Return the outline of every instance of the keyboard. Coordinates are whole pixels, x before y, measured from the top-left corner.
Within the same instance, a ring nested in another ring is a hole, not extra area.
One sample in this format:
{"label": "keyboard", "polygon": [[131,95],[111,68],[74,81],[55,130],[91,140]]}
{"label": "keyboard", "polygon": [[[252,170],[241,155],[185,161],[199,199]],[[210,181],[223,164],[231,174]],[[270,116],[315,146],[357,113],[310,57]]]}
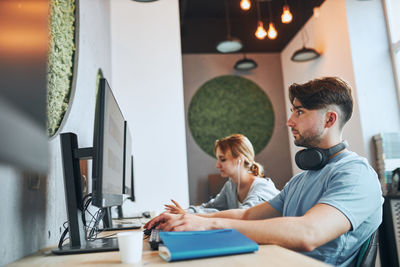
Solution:
{"label": "keyboard", "polygon": [[117,224],[124,224],[135,225],[139,226],[139,229],[142,225],[142,224],[140,220],[121,220],[117,221]]}
{"label": "keyboard", "polygon": [[162,243],[162,239],[161,241],[159,234],[160,230],[157,229],[153,229],[150,234],[149,241],[150,246],[153,250],[157,250],[160,243]]}

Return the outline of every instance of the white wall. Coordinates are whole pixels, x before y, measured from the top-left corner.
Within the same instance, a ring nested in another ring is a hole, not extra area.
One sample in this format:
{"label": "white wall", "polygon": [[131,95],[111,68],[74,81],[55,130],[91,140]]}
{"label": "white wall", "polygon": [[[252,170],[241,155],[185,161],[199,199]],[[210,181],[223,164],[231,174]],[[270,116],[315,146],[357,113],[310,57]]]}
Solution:
{"label": "white wall", "polygon": [[[307,62],[292,62],[290,59],[293,53],[303,46],[301,31],[297,34],[281,53],[282,67],[285,88],[287,88],[293,83],[302,83],[315,78],[326,76],[338,76],[345,80],[352,86],[354,103],[353,115],[350,121],[346,125],[344,129],[344,139],[348,140],[351,150],[365,157],[365,149],[358,104],[357,98],[358,88],[355,83],[348,28],[347,26],[346,9],[344,0],[327,0],[320,6],[320,13],[319,17],[313,17],[308,21],[304,27],[309,38],[306,44],[307,47],[315,48],[318,52],[322,53],[321,57],[315,60]],[[293,144],[293,136],[289,134],[290,138],[293,172],[295,173],[300,172],[294,161],[294,155],[299,148]],[[286,102],[286,106],[287,114],[290,114],[290,103]],[[288,91],[285,90],[285,96],[288,97]]]}
{"label": "white wall", "polygon": [[[271,177],[276,184],[281,189],[292,175],[286,121],[284,91],[282,80],[280,57],[279,53],[267,54],[254,53],[246,56],[256,61],[258,65],[257,69],[247,72],[238,72],[233,69],[234,64],[244,57],[240,54],[187,54],[183,56],[183,67],[185,95],[185,111],[187,115],[191,99],[199,88],[206,82],[213,78],[224,75],[238,75],[251,80],[261,87],[269,98],[273,107],[275,119],[274,130],[270,140],[266,147],[256,156],[256,161],[260,162],[264,166],[266,176]],[[190,200],[191,204],[197,204],[208,200],[208,182],[207,178],[209,174],[219,173],[215,166],[216,162],[215,158],[208,155],[197,145],[192,136],[189,128],[186,115],[186,132],[188,155],[188,165],[190,189]]]}
{"label": "white wall", "polygon": [[364,146],[367,157],[371,163],[375,161],[374,149],[371,141],[371,137],[381,132],[391,132],[400,131],[400,111],[391,62],[383,8],[381,0],[362,1],[350,0],[346,0],[346,10],[350,41],[351,52],[355,82],[358,93],[358,97],[364,141]]}
{"label": "white wall", "polygon": [[173,198],[184,206],[188,205],[188,183],[183,95],[182,69],[180,40],[179,9],[178,0],[167,0],[150,3],[140,3],[129,0],[112,0],[111,5],[112,54],[112,65],[113,69],[111,83],[112,87],[130,126],[133,142],[134,169],[136,202],[123,210],[128,214],[143,210],[162,210],[164,204]]}
{"label": "white wall", "polygon": [[[0,200],[2,204],[0,212],[0,267],[44,247],[53,246],[57,244],[60,237],[62,225],[66,220],[66,212],[60,146],[59,136],[57,135],[49,141],[50,161],[50,170],[47,178],[41,178],[39,190],[28,190],[28,184],[29,180],[24,178],[21,172],[5,166],[0,166],[0,177],[2,185],[0,189]],[[109,12],[109,0],[81,0],[79,10],[80,26],[78,66],[76,80],[76,87],[69,114],[63,124],[61,132],[75,132],[78,136],[79,145],[84,148],[92,145],[96,76],[98,68],[102,68],[105,75],[110,77],[111,71]]]}

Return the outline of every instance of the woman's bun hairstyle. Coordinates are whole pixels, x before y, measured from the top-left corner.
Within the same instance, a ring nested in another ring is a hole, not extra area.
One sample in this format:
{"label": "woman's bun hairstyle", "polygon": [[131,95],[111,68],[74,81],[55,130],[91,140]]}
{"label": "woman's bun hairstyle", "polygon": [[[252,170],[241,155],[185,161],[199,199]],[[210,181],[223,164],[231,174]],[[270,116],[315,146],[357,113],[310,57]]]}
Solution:
{"label": "woman's bun hairstyle", "polygon": [[261,177],[265,177],[264,170],[262,165],[256,162],[254,162],[250,165],[249,170],[253,175]]}

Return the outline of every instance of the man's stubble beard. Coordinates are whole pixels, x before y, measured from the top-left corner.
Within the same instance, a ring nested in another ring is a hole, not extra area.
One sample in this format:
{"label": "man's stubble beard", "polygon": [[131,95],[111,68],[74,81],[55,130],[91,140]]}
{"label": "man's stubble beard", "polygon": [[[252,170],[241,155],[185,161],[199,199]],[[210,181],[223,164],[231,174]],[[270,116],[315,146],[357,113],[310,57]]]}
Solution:
{"label": "man's stubble beard", "polygon": [[294,143],[296,146],[305,147],[317,147],[320,143],[322,139],[322,135],[323,129],[319,129],[318,132],[319,133],[310,134],[309,136],[305,137],[303,136],[307,134],[307,131],[304,135],[299,133],[298,134],[298,139],[296,139],[295,138]]}

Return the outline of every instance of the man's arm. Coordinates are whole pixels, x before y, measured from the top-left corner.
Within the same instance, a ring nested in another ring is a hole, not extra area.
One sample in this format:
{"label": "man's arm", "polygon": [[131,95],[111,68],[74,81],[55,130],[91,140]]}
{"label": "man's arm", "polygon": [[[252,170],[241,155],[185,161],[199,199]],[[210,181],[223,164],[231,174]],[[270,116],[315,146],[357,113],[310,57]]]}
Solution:
{"label": "man's arm", "polygon": [[227,218],[231,219],[250,220],[259,220],[263,219],[277,217],[282,215],[272,207],[268,202],[264,202],[250,208],[246,209],[233,209],[207,214],[195,214],[198,216],[209,218]]}
{"label": "man's arm", "polygon": [[[198,217],[202,217],[211,219],[212,218],[221,218],[243,220],[259,220],[263,219],[277,217],[282,215],[277,211],[267,202],[264,203],[261,203],[248,209],[234,209],[217,212],[213,213],[203,214],[195,213],[197,214],[190,214]],[[171,220],[176,220],[181,217],[173,216],[167,213],[163,213],[150,221],[144,225],[144,229],[149,229],[153,227],[153,225],[157,224],[161,224]]]}
{"label": "man's arm", "polygon": [[247,215],[250,220],[240,220],[221,218],[204,218],[187,214],[164,220],[158,227],[167,231],[178,231],[205,230],[227,228],[235,228],[248,237],[260,244],[276,244],[291,249],[301,251],[311,251],[345,233],[351,229],[351,225],[346,216],[337,209],[327,204],[317,204],[303,216],[299,217],[277,217],[261,220],[254,220],[254,217],[259,217],[258,211],[259,205],[250,209]]}

